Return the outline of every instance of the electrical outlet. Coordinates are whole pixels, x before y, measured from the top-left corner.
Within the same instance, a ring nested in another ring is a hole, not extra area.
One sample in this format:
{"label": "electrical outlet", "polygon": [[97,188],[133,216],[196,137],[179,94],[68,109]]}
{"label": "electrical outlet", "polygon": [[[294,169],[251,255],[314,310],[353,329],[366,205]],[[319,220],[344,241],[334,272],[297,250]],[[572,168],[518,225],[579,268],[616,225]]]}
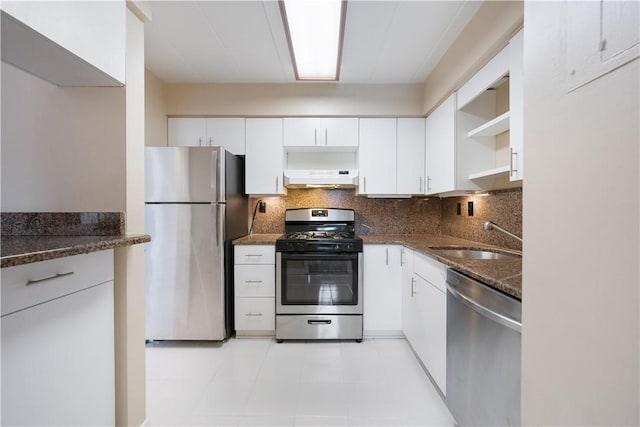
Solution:
{"label": "electrical outlet", "polygon": [[459,201],[456,206],[456,213],[457,215],[461,215],[461,204]]}
{"label": "electrical outlet", "polygon": [[467,205],[468,211],[468,216],[471,216],[470,217],[474,215],[474,205],[473,201],[468,201]]}
{"label": "electrical outlet", "polygon": [[258,209],[260,213],[266,213],[266,202],[264,202],[260,201],[259,204]]}

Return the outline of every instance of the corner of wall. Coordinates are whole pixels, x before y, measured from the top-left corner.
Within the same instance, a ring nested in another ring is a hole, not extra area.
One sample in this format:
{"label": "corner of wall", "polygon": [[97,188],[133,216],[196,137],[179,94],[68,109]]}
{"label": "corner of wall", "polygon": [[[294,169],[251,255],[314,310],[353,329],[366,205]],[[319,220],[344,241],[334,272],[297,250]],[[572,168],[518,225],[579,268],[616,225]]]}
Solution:
{"label": "corner of wall", "polygon": [[505,46],[511,37],[524,25],[524,2],[520,0],[514,1],[492,1],[484,2],[465,28],[444,55],[436,67],[423,83],[423,99],[422,114],[428,114],[443,100],[450,94],[455,91],[501,49]]}

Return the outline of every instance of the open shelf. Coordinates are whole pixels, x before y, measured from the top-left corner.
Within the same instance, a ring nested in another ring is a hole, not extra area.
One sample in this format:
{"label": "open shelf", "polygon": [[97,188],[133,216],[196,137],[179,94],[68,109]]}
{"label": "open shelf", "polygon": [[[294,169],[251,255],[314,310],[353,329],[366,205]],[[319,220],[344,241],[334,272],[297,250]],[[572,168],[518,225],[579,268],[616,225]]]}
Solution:
{"label": "open shelf", "polygon": [[495,178],[501,176],[508,176],[510,171],[510,165],[506,165],[487,170],[472,174],[469,175],[469,180],[476,180],[486,178]]}
{"label": "open shelf", "polygon": [[486,123],[483,124],[468,132],[467,136],[471,138],[476,137],[481,137],[494,136],[509,130],[510,124],[510,112],[508,111]]}

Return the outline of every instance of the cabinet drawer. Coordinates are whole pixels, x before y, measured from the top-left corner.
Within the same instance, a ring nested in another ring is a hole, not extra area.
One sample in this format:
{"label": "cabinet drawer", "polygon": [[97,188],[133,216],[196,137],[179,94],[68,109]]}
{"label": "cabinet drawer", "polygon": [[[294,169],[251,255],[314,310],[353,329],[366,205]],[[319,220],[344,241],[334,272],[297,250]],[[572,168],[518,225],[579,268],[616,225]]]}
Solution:
{"label": "cabinet drawer", "polygon": [[96,252],[17,266],[1,269],[2,290],[1,309],[2,316],[94,286],[98,284],[113,280],[114,275],[113,256],[113,250],[106,250]]}
{"label": "cabinet drawer", "polygon": [[245,330],[252,331],[267,330],[271,331],[275,330],[275,298],[235,298],[235,328],[238,330]]}
{"label": "cabinet drawer", "polygon": [[267,245],[239,245],[235,247],[235,264],[275,264],[275,246]]}
{"label": "cabinet drawer", "polygon": [[414,259],[414,273],[425,279],[442,291],[446,293],[446,266],[443,264],[427,256],[417,253],[416,252]]}
{"label": "cabinet drawer", "polygon": [[235,284],[235,297],[275,297],[275,265],[236,265],[234,278]]}

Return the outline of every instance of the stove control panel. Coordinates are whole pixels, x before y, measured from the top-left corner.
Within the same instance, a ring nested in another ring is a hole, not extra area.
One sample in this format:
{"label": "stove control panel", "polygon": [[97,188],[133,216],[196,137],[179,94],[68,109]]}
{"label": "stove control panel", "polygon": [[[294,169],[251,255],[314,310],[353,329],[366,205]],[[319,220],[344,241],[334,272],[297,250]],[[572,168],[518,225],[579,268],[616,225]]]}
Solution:
{"label": "stove control panel", "polygon": [[306,241],[284,240],[276,241],[276,251],[281,252],[335,252],[333,253],[342,252],[362,252],[362,241],[346,242],[330,242],[332,241],[320,242],[317,241],[312,243]]}

